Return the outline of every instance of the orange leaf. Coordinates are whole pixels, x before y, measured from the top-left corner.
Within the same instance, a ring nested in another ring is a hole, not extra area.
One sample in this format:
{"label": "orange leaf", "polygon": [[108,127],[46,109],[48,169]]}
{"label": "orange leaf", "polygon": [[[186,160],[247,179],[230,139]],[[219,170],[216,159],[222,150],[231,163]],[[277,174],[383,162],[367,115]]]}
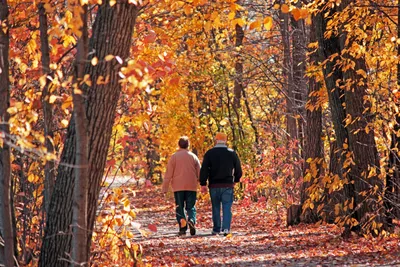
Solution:
{"label": "orange leaf", "polygon": [[292,12],[292,14],[294,18],[296,21],[300,19],[301,18],[301,14],[300,10],[296,8],[297,9],[293,9]]}
{"label": "orange leaf", "polygon": [[11,163],[12,170],[21,170],[21,166],[17,164],[13,163],[12,165]]}
{"label": "orange leaf", "polygon": [[150,31],[150,33],[144,37],[144,43],[153,43],[156,39],[157,36],[155,32],[154,31]]}
{"label": "orange leaf", "polygon": [[178,86],[179,85],[180,77],[176,77],[172,78],[169,82],[170,85],[173,85]]}
{"label": "orange leaf", "polygon": [[289,6],[285,4],[284,3],[281,7],[281,11],[284,13],[288,13],[289,11]]}

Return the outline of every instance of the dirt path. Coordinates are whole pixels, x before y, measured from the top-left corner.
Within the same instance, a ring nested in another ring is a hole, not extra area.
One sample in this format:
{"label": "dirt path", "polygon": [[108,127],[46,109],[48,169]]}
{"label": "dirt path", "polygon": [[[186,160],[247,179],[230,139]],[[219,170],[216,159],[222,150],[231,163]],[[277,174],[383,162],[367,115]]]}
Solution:
{"label": "dirt path", "polygon": [[316,226],[312,225],[302,225],[291,228],[286,228],[283,222],[278,222],[281,218],[284,222],[284,217],[277,219],[276,215],[267,213],[261,208],[245,208],[243,203],[234,203],[233,208],[232,237],[211,236],[211,219],[210,204],[205,200],[198,200],[197,220],[197,235],[193,237],[188,234],[184,237],[177,237],[178,228],[174,215],[174,207],[172,199],[167,200],[160,192],[158,186],[147,190],[137,191],[133,204],[137,210],[137,221],[144,228],[151,223],[157,226],[157,231],[150,233],[146,238],[138,233],[134,240],[143,246],[143,262],[156,266],[400,266],[400,242],[398,237],[379,240],[368,240],[363,238],[355,237],[345,241],[340,236],[340,231],[336,227],[329,225]]}

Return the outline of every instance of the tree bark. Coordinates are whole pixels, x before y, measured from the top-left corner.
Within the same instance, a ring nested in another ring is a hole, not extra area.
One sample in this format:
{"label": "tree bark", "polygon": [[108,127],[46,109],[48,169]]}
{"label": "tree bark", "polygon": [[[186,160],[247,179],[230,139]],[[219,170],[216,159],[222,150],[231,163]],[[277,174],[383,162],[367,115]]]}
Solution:
{"label": "tree bark", "polygon": [[[395,120],[393,132],[391,138],[391,144],[389,153],[388,171],[386,176],[385,201],[384,199],[385,207],[386,211],[385,211],[388,221],[388,225],[393,228],[393,218],[400,218],[400,211],[399,207],[400,203],[400,138],[398,135],[400,134],[400,114],[397,113],[395,116]],[[399,0],[397,9],[398,9],[397,33],[399,39],[400,37],[400,2]],[[400,62],[397,65],[397,90],[400,90]],[[397,45],[397,56],[400,57],[400,45]],[[399,100],[394,100],[399,102],[395,104],[399,107],[400,105]]]}
{"label": "tree bark", "polygon": [[81,13],[82,26],[81,29],[81,36],[78,41],[77,46],[77,52],[75,66],[75,80],[72,94],[73,94],[74,111],[73,113],[75,122],[76,144],[75,182],[73,196],[73,209],[72,228],[73,234],[72,238],[71,267],[78,266],[89,266],[89,257],[88,252],[89,248],[86,246],[87,240],[87,229],[88,184],[88,133],[87,131],[88,125],[85,107],[85,100],[86,92],[83,88],[85,69],[85,63],[87,59],[88,51],[88,38],[87,15],[87,5],[83,5]]}
{"label": "tree bark", "polygon": [[[116,108],[121,89],[118,74],[120,66],[116,60],[108,61],[102,61],[109,54],[117,56],[124,60],[129,56],[133,30],[139,8],[125,0],[117,2],[112,8],[107,0],[99,8],[93,28],[89,51],[101,61],[95,66],[86,63],[85,73],[90,75],[92,86],[87,88],[86,112],[89,125],[88,129],[89,139],[89,170],[88,221],[88,233],[87,247],[90,247],[95,218],[95,214],[98,204],[98,198],[108,150]],[[73,172],[73,166],[76,162],[76,143],[75,122],[72,118],[68,127],[67,135],[58,170],[56,182],[49,208],[48,218],[39,263],[40,267],[55,266],[68,266],[68,262],[64,260],[71,247],[71,236],[69,229],[72,219],[72,198],[74,185]],[[96,82],[100,76],[109,78],[109,82],[105,84],[97,84]]]}
{"label": "tree bark", "polygon": [[289,14],[281,12],[280,15],[280,29],[282,38],[283,52],[283,68],[282,73],[284,82],[283,83],[283,90],[286,94],[286,126],[289,137],[293,139],[297,139],[297,133],[296,120],[294,117],[294,106],[293,99],[294,101],[293,86],[293,74],[291,60],[291,53],[290,46],[291,48],[289,29]]}
{"label": "tree bark", "polygon": [[234,91],[234,97],[233,106],[236,112],[237,112],[240,107],[240,103],[243,89],[243,65],[241,51],[241,47],[243,44],[244,35],[244,31],[242,27],[238,24],[236,24],[235,27],[235,46],[237,49],[236,55],[235,70]]}
{"label": "tree bark", "polygon": [[[300,149],[304,147],[304,119],[306,111],[305,110],[305,101],[307,97],[307,83],[305,75],[306,69],[306,40],[307,36],[304,19],[296,20],[292,15],[291,19],[291,23],[293,28],[292,37],[292,57],[293,61],[292,65],[293,75],[293,88],[291,89],[293,97],[293,102],[294,106],[293,111],[293,116],[297,116],[296,123],[296,134],[299,142],[298,157],[301,157],[302,153]],[[298,8],[301,8],[301,3],[299,0],[297,3]],[[298,177],[302,176],[298,173]]]}
{"label": "tree bark", "polygon": [[[351,167],[350,173],[354,182],[355,196],[354,202],[356,206],[355,212],[357,220],[361,226],[370,221],[370,216],[376,213],[381,205],[379,202],[378,197],[382,196],[383,184],[378,175],[380,168],[378,153],[375,142],[373,129],[367,130],[368,125],[372,123],[372,116],[364,110],[369,106],[368,102],[364,102],[367,95],[367,78],[364,78],[360,73],[367,73],[367,69],[364,57],[355,58],[348,52],[342,52],[343,58],[355,63],[355,68],[350,68],[343,72],[343,80],[345,84],[348,84],[344,91],[344,95],[346,100],[346,110],[347,116],[353,120],[347,127],[349,133],[349,137],[348,141],[349,149],[352,152],[355,165]],[[354,37],[351,37],[346,30],[342,29],[342,34],[340,38],[340,47],[342,51],[351,46],[356,42]],[[340,7],[342,11],[349,7],[355,0],[343,0]],[[376,168],[375,175],[370,175],[370,168]],[[365,196],[360,193],[369,191],[369,195]],[[376,187],[376,192],[370,192],[373,187]]]}
{"label": "tree bark", "polygon": [[[323,72],[325,83],[327,89],[329,101],[329,106],[333,123],[335,135],[335,150],[336,158],[332,153],[330,159],[330,166],[340,165],[335,170],[334,174],[338,175],[340,179],[344,179],[344,174],[346,170],[344,167],[345,156],[343,148],[348,139],[348,132],[344,124],[346,113],[344,108],[345,104],[345,98],[343,89],[341,89],[343,78],[343,72],[339,68],[335,66],[341,52],[338,36],[333,35],[327,39],[323,36],[327,28],[328,19],[324,17],[322,12],[315,13],[315,31],[319,46],[318,51],[319,56],[322,61],[331,58],[331,60],[327,61],[323,68]],[[354,198],[355,196],[354,186],[349,179],[349,182],[344,185],[344,190],[345,198]],[[335,9],[329,9],[330,15],[337,11]],[[333,59],[333,55],[338,55]],[[339,172],[335,173],[337,169]]]}
{"label": "tree bark", "polygon": [[[324,157],[323,153],[322,132],[322,107],[318,105],[319,96],[315,94],[321,89],[321,84],[313,77],[309,79],[308,94],[308,99],[306,109],[305,135],[304,154],[305,164],[303,177],[307,177],[308,172],[310,175],[310,181],[303,180],[300,193],[301,206],[302,208],[309,196],[307,190],[312,183],[318,183],[321,173],[323,173],[323,161]],[[318,218],[313,210],[308,210],[304,212],[303,220],[298,220],[308,223],[313,223]],[[310,32],[310,43],[316,42],[315,25],[315,20],[313,16]],[[319,57],[317,52],[312,52],[309,59],[311,63],[315,63],[319,61]],[[301,81],[299,76],[301,72],[299,69],[295,74],[295,79]],[[308,160],[312,160],[311,166]],[[316,169],[316,173],[313,172],[314,168]]]}
{"label": "tree bark", "polygon": [[0,23],[6,25],[6,28],[1,27],[0,32],[0,115],[1,119],[0,130],[1,137],[0,160],[0,237],[0,241],[4,240],[0,245],[0,265],[2,264],[6,267],[10,267],[14,266],[14,242],[12,221],[11,190],[11,177],[10,148],[8,144],[10,131],[8,122],[9,120],[9,115],[7,111],[9,107],[10,92],[9,87],[9,41],[8,18],[9,12],[8,5],[6,0],[0,0]]}
{"label": "tree bark", "polygon": [[[49,101],[50,94],[49,89],[51,82],[49,79],[46,79],[46,83],[43,89],[42,94],[42,100],[44,121],[44,125],[45,145],[48,153],[53,153],[54,149],[53,144],[51,140],[53,137],[53,124],[52,126],[53,116],[52,107]],[[40,25],[39,28],[40,32],[42,69],[42,73],[47,76],[50,75],[50,62],[49,47],[48,34],[47,32],[48,28],[47,15],[44,7],[44,3],[40,3],[38,6],[39,12],[39,21]],[[54,161],[46,161],[44,169],[45,174],[44,191],[44,196],[45,210],[48,211],[48,207],[50,202],[50,198],[54,187],[55,179],[55,166]]]}
{"label": "tree bark", "polygon": [[[363,103],[367,87],[367,81],[360,73],[367,73],[365,61],[363,57],[355,58],[346,51],[355,41],[344,28],[340,28],[338,36],[332,36],[328,39],[324,39],[324,33],[327,29],[328,17],[318,12],[316,16],[319,22],[316,31],[320,47],[319,51],[323,59],[327,59],[334,55],[338,57],[330,59],[325,66],[324,75],[328,93],[338,150],[342,155],[341,160],[342,178],[346,180],[344,191],[347,200],[354,203],[354,210],[350,209],[351,217],[359,223],[356,227],[347,221],[345,225],[347,234],[350,229],[368,231],[364,226],[369,223],[381,204],[378,200],[378,196],[382,193],[382,183],[376,174],[368,175],[373,167],[379,174],[379,160],[375,142],[373,130],[366,130],[367,125],[372,122],[370,116],[364,112],[368,104]],[[336,12],[351,11],[345,9],[353,2],[350,0],[344,0],[339,7],[330,7],[331,15]],[[350,68],[344,71],[337,66],[337,60],[343,60],[354,63],[354,69]],[[369,196],[363,196],[361,192],[366,192],[375,187],[377,192],[369,192]]]}

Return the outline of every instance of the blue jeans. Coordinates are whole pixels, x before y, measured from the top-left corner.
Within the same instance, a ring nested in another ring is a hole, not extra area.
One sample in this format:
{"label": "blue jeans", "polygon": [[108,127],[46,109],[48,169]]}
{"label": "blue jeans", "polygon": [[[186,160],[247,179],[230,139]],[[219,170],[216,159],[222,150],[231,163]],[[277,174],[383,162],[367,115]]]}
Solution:
{"label": "blue jeans", "polygon": [[[181,219],[192,221],[193,225],[194,224],[196,223],[196,210],[195,206],[196,200],[196,191],[176,191],[174,193],[176,208],[176,218],[181,230]],[[186,225],[183,229],[187,229]],[[186,219],[186,214],[188,218]],[[186,213],[185,212],[186,209]]]}
{"label": "blue jeans", "polygon": [[[209,188],[212,206],[213,231],[218,233],[226,229],[230,231],[232,216],[231,208],[233,203],[233,188]],[[221,226],[221,203],[222,205],[222,214],[223,212],[222,221],[222,229]]]}

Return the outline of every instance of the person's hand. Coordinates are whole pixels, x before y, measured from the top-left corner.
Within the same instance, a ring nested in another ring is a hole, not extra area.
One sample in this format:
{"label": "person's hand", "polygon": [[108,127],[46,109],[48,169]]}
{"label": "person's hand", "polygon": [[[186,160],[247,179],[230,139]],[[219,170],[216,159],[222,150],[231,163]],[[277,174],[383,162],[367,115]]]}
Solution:
{"label": "person's hand", "polygon": [[207,186],[201,186],[201,193],[205,194],[209,191],[208,190]]}

